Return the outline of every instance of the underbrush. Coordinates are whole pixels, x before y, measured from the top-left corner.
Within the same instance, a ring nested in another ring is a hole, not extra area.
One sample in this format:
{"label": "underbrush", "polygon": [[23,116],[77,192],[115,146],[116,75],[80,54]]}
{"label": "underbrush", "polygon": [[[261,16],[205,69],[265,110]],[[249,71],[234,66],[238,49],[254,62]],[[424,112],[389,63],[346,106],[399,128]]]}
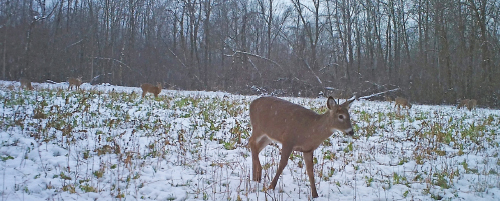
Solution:
{"label": "underbrush", "polygon": [[[0,89],[0,125],[2,181],[2,200],[30,198],[51,199],[75,199],[116,198],[166,200],[200,199],[207,200],[306,199],[311,197],[301,153],[294,151],[275,191],[266,189],[275,173],[279,162],[279,144],[272,144],[262,151],[263,183],[250,182],[251,170],[250,151],[246,146],[251,130],[248,114],[248,104],[257,97],[232,95],[223,93],[163,91],[157,99],[150,95],[141,99],[139,88],[111,87],[83,87],[85,91],[66,91],[63,86],[39,87],[34,91],[12,90],[4,84]],[[356,133],[353,140],[336,132],[315,151],[314,163],[316,182],[321,199],[354,199],[361,200],[365,198],[410,199],[498,198],[500,162],[498,155],[500,151],[498,138],[500,119],[498,111],[482,109],[472,111],[458,110],[451,106],[415,106],[410,110],[397,110],[387,102],[355,101],[350,110]],[[323,99],[285,98],[319,112],[327,111]]]}

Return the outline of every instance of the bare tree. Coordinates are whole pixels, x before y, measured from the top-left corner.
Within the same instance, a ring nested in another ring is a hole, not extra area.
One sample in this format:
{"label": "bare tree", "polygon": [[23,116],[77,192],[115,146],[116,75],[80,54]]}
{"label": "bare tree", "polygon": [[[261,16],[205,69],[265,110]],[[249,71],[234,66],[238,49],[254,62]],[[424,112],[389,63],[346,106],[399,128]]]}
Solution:
{"label": "bare tree", "polygon": [[49,4],[44,0],[32,0],[22,1],[0,0],[1,78],[14,81],[22,75],[38,81],[48,79],[63,81],[68,77],[84,76],[84,80],[91,79],[93,83],[106,82],[123,85],[137,86],[146,80],[185,89],[222,89],[237,93],[270,93],[286,95],[315,96],[319,91],[330,90],[377,94],[384,91],[402,94],[416,102],[435,103],[454,103],[456,99],[475,98],[482,104],[498,107],[499,83],[494,78],[500,76],[500,70],[494,67],[500,63],[500,3],[492,0],[377,0],[314,0],[300,1],[296,0],[280,2],[275,0],[189,0],[169,1],[147,0],[59,0]]}

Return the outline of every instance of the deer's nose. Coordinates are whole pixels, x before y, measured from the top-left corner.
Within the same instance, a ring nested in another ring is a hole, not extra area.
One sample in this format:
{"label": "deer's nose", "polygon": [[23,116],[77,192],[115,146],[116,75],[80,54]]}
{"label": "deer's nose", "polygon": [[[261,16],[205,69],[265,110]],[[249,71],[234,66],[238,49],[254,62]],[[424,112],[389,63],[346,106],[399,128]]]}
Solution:
{"label": "deer's nose", "polygon": [[352,128],[348,128],[350,129],[345,130],[345,133],[352,136],[353,134],[354,136],[354,132]]}

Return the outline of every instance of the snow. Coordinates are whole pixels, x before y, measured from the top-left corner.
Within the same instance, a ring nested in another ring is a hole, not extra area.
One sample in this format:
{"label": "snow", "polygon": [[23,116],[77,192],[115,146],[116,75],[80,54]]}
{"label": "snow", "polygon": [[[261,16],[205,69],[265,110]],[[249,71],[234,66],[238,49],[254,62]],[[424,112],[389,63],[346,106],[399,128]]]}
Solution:
{"label": "snow", "polygon": [[[251,130],[248,113],[248,104],[259,96],[245,96],[219,92],[185,91],[163,90],[156,101],[151,93],[142,99],[140,88],[105,85],[94,86],[84,83],[81,87],[84,91],[67,90],[68,83],[33,83],[34,91],[19,90],[19,82],[0,81],[0,143],[0,167],[2,200],[226,200],[302,200],[311,199],[309,183],[301,153],[293,152],[275,190],[265,190],[274,176],[280,158],[279,143],[268,146],[259,154],[263,170],[262,183],[251,181],[252,169],[250,150],[246,146]],[[350,110],[355,132],[353,139],[336,132],[314,152],[316,163],[314,167],[316,185],[320,197],[314,200],[432,200],[436,199],[461,200],[500,200],[500,164],[499,155],[500,111],[481,108],[469,111],[446,105],[437,106],[413,104],[412,109],[397,111],[390,102],[360,100],[352,102]],[[325,111],[326,98],[283,98],[316,111]],[[45,114],[40,118],[33,118],[39,113]]]}

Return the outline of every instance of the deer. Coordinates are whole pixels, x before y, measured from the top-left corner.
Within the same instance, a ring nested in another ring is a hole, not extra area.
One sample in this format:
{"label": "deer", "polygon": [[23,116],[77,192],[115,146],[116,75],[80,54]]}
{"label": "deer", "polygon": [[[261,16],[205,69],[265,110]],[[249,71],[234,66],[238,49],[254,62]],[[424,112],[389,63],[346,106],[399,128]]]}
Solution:
{"label": "deer", "polygon": [[385,100],[386,101],[390,103],[393,101],[391,97],[392,96],[386,96],[388,95],[384,96]]}
{"label": "deer", "polygon": [[68,85],[68,90],[72,89],[74,85],[77,91],[79,89],[81,84],[82,84],[82,78],[81,76],[77,78],[74,78],[72,77],[68,78],[69,87]]}
{"label": "deer", "polygon": [[398,106],[398,109],[402,108],[400,107],[411,109],[412,106],[407,99],[400,97],[396,97],[395,100],[395,105],[394,107]]}
{"label": "deer", "polygon": [[25,87],[29,90],[33,90],[32,83],[31,85],[31,80],[30,80],[27,78],[22,77],[22,79],[21,77],[19,81],[20,83],[20,87],[21,89]]}
{"label": "deer", "polygon": [[303,152],[307,173],[311,187],[312,197],[316,198],[318,195],[315,185],[313,169],[313,151],[318,148],[321,143],[332,135],[335,130],[340,131],[350,136],[354,135],[348,110],[354,99],[345,102],[339,105],[331,95],[327,101],[328,111],[322,114],[317,113],[300,105],[295,104],[275,97],[261,97],[251,102],[249,109],[252,133],[248,143],[252,154],[252,163],[253,181],[261,182],[262,173],[262,166],[259,159],[259,153],[268,145],[273,141],[278,142],[282,144],[281,157],[277,171],[268,189],[274,189],[281,174],[288,162],[289,157],[293,151]]}
{"label": "deer", "polygon": [[159,93],[161,92],[162,88],[162,87],[161,83],[157,83],[157,86],[155,86],[149,83],[144,83],[141,85],[142,93],[142,97],[143,99],[148,92],[154,94],[155,98],[157,98]]}
{"label": "deer", "polygon": [[471,99],[467,102],[466,106],[469,111],[472,111],[472,109],[475,109],[477,105],[477,100],[475,99]]}
{"label": "deer", "polygon": [[460,100],[459,104],[457,105],[457,109],[460,109],[467,106],[470,100],[471,99],[462,99],[464,100]]}

